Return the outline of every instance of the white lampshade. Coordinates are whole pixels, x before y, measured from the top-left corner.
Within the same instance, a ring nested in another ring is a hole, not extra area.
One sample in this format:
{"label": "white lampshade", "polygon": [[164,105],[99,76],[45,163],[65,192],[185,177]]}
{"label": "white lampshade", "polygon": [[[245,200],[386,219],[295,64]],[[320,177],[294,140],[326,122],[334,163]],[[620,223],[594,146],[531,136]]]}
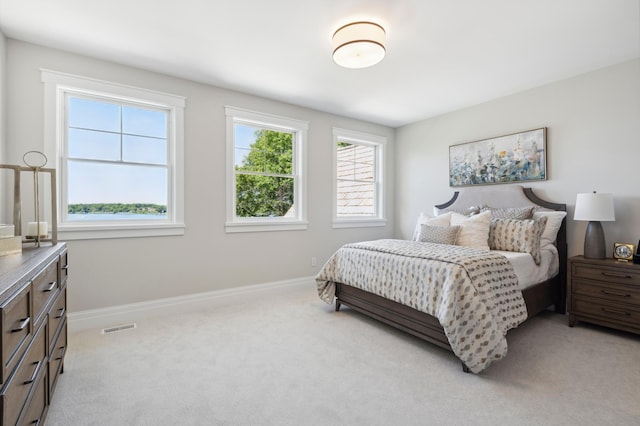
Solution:
{"label": "white lampshade", "polygon": [[583,193],[577,194],[574,216],[574,220],[597,221],[614,221],[615,219],[613,196],[612,194],[592,192],[594,193]]}
{"label": "white lampshade", "polygon": [[339,65],[348,68],[362,68],[371,66],[381,61],[385,55],[385,50],[386,34],[384,28],[377,24],[370,22],[354,22],[341,27],[333,34],[333,60]]}

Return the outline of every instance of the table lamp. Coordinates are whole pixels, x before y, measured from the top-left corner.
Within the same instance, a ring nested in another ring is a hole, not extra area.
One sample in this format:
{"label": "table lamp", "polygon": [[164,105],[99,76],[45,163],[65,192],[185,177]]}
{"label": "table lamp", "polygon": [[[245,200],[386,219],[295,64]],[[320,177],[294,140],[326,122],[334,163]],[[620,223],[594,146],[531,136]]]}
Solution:
{"label": "table lamp", "polygon": [[584,258],[604,259],[606,251],[605,238],[602,226],[600,221],[615,221],[613,195],[604,193],[583,193],[577,194],[574,216],[574,220],[580,220],[589,221],[585,235],[584,246]]}

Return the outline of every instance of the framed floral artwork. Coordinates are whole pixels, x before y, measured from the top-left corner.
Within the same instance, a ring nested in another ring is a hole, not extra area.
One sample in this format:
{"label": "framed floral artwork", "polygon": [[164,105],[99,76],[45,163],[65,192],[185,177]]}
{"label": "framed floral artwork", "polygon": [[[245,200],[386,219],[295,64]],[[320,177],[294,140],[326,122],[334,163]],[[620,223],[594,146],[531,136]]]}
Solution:
{"label": "framed floral artwork", "polygon": [[546,161],[546,127],[518,133],[449,146],[449,181],[451,187],[493,184],[512,183],[527,181],[547,180]]}

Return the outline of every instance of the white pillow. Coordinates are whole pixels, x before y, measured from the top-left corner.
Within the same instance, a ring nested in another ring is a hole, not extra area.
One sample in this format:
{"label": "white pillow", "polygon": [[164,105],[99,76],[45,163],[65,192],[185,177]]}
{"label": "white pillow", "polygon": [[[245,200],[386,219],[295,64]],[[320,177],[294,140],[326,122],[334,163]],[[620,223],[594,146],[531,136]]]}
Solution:
{"label": "white pillow", "polygon": [[489,234],[491,215],[490,210],[476,215],[468,217],[458,213],[453,212],[451,218],[451,225],[462,227],[456,241],[456,245],[479,248],[489,250],[488,240]]}
{"label": "white pillow", "polygon": [[566,215],[566,211],[536,211],[533,215],[533,219],[538,219],[543,216],[547,216],[547,222],[540,238],[540,248],[542,249],[549,245],[553,245],[556,240],[558,232]]}
{"label": "white pillow", "polygon": [[447,213],[437,216],[433,217],[421,212],[418,218],[414,233],[412,240],[414,241],[418,241],[418,237],[421,231],[421,225],[438,226],[443,226],[447,227],[450,226],[450,221],[452,214],[451,212]]}

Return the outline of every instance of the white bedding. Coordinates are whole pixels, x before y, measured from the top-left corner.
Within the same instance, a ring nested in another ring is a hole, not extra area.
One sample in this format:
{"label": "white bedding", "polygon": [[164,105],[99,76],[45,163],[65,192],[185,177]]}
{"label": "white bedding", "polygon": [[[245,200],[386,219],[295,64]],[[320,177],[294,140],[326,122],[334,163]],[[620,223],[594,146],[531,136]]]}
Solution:
{"label": "white bedding", "polygon": [[493,250],[492,252],[498,253],[504,255],[510,261],[513,266],[515,273],[518,278],[518,286],[521,291],[533,285],[547,280],[555,276],[559,271],[559,262],[557,253],[557,249],[553,246],[548,246],[540,250],[541,260],[540,265],[536,265],[531,254],[525,253]]}
{"label": "white bedding", "polygon": [[492,362],[505,356],[507,352],[506,333],[528,318],[525,302],[517,285],[517,278],[509,261],[504,256],[477,248],[400,240],[378,240],[343,245],[328,261],[316,277],[319,297],[325,302],[334,303],[336,283],[343,283],[385,298],[436,317],[442,326],[453,351],[473,373],[480,372]]}

